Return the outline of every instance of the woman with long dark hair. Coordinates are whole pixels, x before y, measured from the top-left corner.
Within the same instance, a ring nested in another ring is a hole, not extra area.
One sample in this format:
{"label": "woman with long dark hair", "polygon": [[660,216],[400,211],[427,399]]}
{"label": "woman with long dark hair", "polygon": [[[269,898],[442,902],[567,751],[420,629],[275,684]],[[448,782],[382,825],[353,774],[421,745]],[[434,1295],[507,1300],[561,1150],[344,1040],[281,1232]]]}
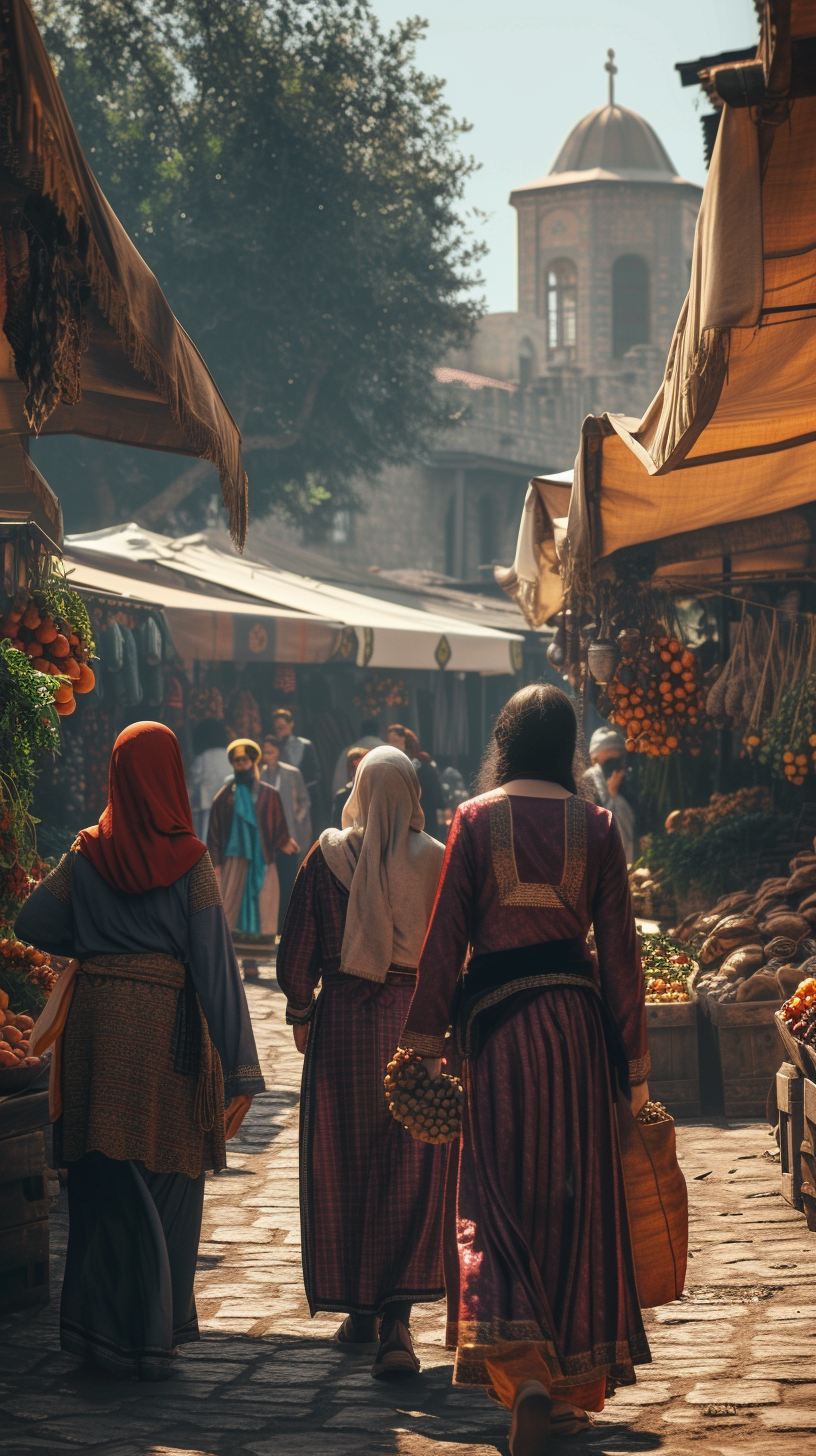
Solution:
{"label": "woman with long dark hair", "polygon": [[81,831],[73,847],[28,899],[15,923],[15,933],[40,948],[79,961],[63,1036],[57,1044],[50,1076],[55,1155],[68,1169],[69,1236],[60,1318],[62,1348],[115,1374],[157,1381],[170,1376],[176,1346],[199,1339],[193,1286],[203,1207],[205,1170],[225,1167],[225,1138],[235,1135],[255,1093],[264,1090],[248,1009],[212,863],[205,846],[195,835],[178,742],[167,726],[139,721],[118,735],[110,761],[108,804],[98,823]]}
{"label": "woman with long dark hair", "polygon": [[[567,696],[550,685],[533,685],[517,693],[500,713],[483,767],[479,796],[459,806],[451,829],[439,889],[401,1045],[423,1055],[430,1075],[437,1076],[451,1020],[465,1061],[465,1100],[457,1210],[459,1291],[449,1289],[450,1336],[457,1344],[455,1383],[488,1386],[512,1412],[511,1456],[540,1456],[550,1435],[574,1432],[603,1406],[608,1383],[632,1384],[635,1365],[650,1361],[638,1303],[614,1108],[618,1082],[636,1112],[647,1099],[648,1058],[643,984],[622,842],[608,812],[578,798],[573,770],[577,720]],[[597,966],[586,943],[590,925],[594,926]]]}

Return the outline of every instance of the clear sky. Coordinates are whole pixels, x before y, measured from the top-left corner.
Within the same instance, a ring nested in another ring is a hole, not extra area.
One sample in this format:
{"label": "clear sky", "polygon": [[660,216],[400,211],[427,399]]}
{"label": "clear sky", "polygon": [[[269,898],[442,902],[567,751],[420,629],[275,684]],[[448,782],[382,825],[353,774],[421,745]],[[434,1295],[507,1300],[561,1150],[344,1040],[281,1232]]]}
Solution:
{"label": "clear sky", "polygon": [[482,265],[489,311],[502,311],[516,308],[515,214],[508,204],[510,189],[546,174],[568,130],[586,113],[607,100],[607,77],[603,69],[608,46],[616,50],[616,100],[645,117],[656,130],[681,176],[703,184],[705,175],[699,114],[709,106],[697,88],[682,88],[674,63],[755,44],[758,32],[753,0],[556,0],[423,0],[372,0],[383,25],[418,12],[430,25],[417,57],[422,69],[445,79],[452,111],[473,124],[464,144],[482,166],[469,185],[466,204],[489,215],[474,228],[490,249]]}

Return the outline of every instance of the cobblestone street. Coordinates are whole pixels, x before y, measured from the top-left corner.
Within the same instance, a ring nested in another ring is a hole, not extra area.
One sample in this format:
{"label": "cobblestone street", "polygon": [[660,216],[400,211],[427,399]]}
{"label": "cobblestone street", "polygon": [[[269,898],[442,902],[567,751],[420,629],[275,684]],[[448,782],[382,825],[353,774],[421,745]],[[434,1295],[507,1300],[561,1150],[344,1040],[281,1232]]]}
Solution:
{"label": "cobblestone street", "polygon": [[[46,1455],[89,1450],[105,1456],[342,1456],[352,1453],[393,1453],[397,1456],[479,1456],[506,1451],[507,1416],[481,1393],[451,1388],[451,1357],[443,1348],[443,1305],[418,1308],[413,1324],[424,1373],[415,1381],[382,1386],[369,1379],[370,1358],[347,1354],[331,1343],[338,1316],[309,1317],[301,1281],[297,1173],[297,1108],[301,1063],[283,1019],[283,1000],[269,970],[248,994],[269,1091],[255,1104],[230,1152],[228,1173],[209,1179],[197,1290],[202,1342],[183,1351],[174,1380],[162,1385],[137,1385],[94,1375],[58,1351],[58,1300],[65,1231],[64,1193],[52,1222],[52,1303],[40,1312],[16,1316],[0,1324],[0,1448]],[[674,1456],[702,1449],[717,1456],[816,1450],[816,1237],[778,1195],[779,1172],[767,1126],[757,1124],[726,1127],[688,1125],[679,1129],[681,1156],[691,1195],[691,1257],[685,1299],[646,1316],[654,1363],[641,1372],[637,1386],[612,1400],[590,1435],[552,1444],[555,1454],[658,1451]]]}

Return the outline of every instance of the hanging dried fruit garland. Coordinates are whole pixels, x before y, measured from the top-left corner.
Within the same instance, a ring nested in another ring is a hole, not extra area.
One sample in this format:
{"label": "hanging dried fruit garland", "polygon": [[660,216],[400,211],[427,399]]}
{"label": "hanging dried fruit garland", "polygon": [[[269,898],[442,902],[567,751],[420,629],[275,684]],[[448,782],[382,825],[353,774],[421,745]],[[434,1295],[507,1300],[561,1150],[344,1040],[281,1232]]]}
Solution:
{"label": "hanging dried fruit garland", "polygon": [[[803,786],[811,773],[816,771],[816,625],[811,618],[802,623],[792,623],[786,652],[778,673],[777,691],[766,722],[759,728],[757,712],[743,737],[743,742],[749,755],[768,767],[774,775],[797,787]],[[774,632],[777,627],[775,613]]]}
{"label": "hanging dried fruit garland", "polygon": [[701,752],[703,731],[709,726],[706,720],[701,668],[696,656],[679,638],[661,633],[660,629],[643,645],[638,631],[622,632],[619,637],[621,659],[606,689],[610,710],[610,720],[626,730],[628,750],[656,757],[685,749],[696,755]]}

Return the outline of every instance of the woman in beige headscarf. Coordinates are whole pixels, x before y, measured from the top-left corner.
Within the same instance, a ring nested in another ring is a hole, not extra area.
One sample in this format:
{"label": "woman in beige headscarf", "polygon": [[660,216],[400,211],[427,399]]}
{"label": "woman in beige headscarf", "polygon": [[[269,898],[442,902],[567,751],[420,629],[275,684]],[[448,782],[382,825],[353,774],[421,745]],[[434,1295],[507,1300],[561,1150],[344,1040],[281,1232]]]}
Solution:
{"label": "woman in beige headscarf", "polygon": [[387,745],[368,753],[359,766],[340,830],[327,829],[304,862],[294,886],[277,959],[277,978],[288,999],[287,1015],[299,1050],[305,1053],[300,1131],[303,1276],[310,1309],[346,1313],[336,1339],[357,1348],[380,1341],[372,1372],[376,1379],[419,1372],[408,1326],[412,1304],[443,1298],[442,1243],[443,1199],[450,1148],[414,1142],[389,1115],[382,1082],[414,990],[418,961],[433,906],[444,853],[442,846],[425,833],[417,775],[408,757]]}

